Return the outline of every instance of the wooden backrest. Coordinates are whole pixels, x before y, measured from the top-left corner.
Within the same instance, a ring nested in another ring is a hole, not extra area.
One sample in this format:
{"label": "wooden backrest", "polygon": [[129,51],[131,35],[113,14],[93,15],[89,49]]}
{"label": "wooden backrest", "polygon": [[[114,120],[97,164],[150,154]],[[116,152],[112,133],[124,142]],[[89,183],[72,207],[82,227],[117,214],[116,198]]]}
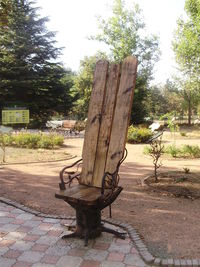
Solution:
{"label": "wooden backrest", "polygon": [[117,165],[124,152],[128,127],[129,123],[136,78],[137,64],[137,58],[130,56],[123,61],[122,65],[118,64],[113,64],[109,65],[108,61],[102,60],[98,61],[95,67],[93,88],[90,101],[84,142],[82,154],[83,164],[80,180],[80,184],[90,185],[97,187],[101,187],[101,183],[104,172],[108,171],[112,173],[116,170]]}

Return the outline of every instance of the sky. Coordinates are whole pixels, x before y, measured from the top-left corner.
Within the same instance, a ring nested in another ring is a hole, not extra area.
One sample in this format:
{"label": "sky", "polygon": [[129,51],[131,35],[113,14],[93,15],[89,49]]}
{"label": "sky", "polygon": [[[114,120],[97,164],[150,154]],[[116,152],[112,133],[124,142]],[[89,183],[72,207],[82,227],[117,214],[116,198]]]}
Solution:
{"label": "sky", "polygon": [[[70,68],[74,71],[78,71],[80,62],[84,57],[94,55],[99,50],[104,50],[106,49],[104,45],[96,41],[87,40],[89,36],[94,35],[98,32],[97,15],[104,17],[108,17],[111,12],[112,0],[37,0],[37,6],[41,6],[40,14],[43,16],[48,16],[50,20],[46,25],[49,30],[57,31],[56,40],[58,41],[57,46],[65,47],[61,60],[65,66]],[[164,84],[167,79],[176,71],[176,65],[172,48],[172,44],[173,34],[176,28],[176,22],[179,17],[184,14],[184,6],[185,0],[136,0],[142,10],[143,15],[147,30],[149,34],[158,34],[160,41],[160,46],[161,54],[160,61],[154,66],[154,82],[155,84],[159,83]],[[132,4],[133,0],[126,0],[128,6]]]}

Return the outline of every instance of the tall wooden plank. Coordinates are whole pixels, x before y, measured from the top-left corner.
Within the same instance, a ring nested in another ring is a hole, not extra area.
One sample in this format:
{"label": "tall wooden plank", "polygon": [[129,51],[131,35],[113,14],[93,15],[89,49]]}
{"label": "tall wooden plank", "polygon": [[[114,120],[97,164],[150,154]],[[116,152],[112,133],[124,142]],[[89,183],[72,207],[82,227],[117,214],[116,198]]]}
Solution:
{"label": "tall wooden plank", "polygon": [[107,74],[108,68],[108,62],[104,60],[101,60],[97,62],[94,74],[94,82],[90,100],[88,115],[86,128],[83,148],[82,155],[83,160],[82,171],[79,183],[89,185],[92,183],[93,172],[96,154],[97,143],[98,139],[100,124],[103,103],[106,85]]}
{"label": "tall wooden plank", "polygon": [[128,127],[129,124],[132,105],[135,85],[136,79],[137,63],[137,59],[132,56],[128,56],[123,62],[122,66],[120,82],[115,110],[112,128],[111,133],[107,159],[105,171],[114,172],[116,169],[117,164],[122,157],[125,146]]}
{"label": "tall wooden plank", "polygon": [[116,64],[111,64],[107,81],[106,89],[103,107],[102,109],[102,113],[101,124],[99,132],[98,142],[96,154],[95,165],[93,173],[92,185],[96,187],[101,187],[101,183],[105,168],[107,155],[109,144],[110,136],[112,125],[114,110],[116,102],[116,97],[118,89],[119,83],[120,69],[120,65]]}

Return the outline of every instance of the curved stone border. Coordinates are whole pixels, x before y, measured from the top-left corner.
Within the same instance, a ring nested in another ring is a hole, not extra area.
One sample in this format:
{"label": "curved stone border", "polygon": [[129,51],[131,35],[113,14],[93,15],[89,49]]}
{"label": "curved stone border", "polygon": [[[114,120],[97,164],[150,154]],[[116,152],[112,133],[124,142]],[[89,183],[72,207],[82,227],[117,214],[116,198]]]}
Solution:
{"label": "curved stone border", "polygon": [[[119,227],[125,230],[128,234],[131,240],[137,248],[140,255],[145,262],[145,263],[149,264],[153,266],[174,267],[200,267],[200,259],[172,259],[174,258],[163,259],[155,257],[150,253],[147,247],[139,235],[139,234],[131,225],[126,223],[120,222],[111,218],[103,218],[103,222]],[[54,219],[75,220],[75,216],[68,216],[50,215],[42,213],[43,212],[36,211],[23,205],[11,200],[7,199],[3,197],[0,197],[0,202],[10,205],[29,213],[39,217],[49,218]]]}
{"label": "curved stone border", "polygon": [[8,163],[4,163],[0,166],[18,165],[24,164],[25,165],[29,164],[33,164],[48,163],[59,162],[73,159],[77,157],[77,155],[68,155],[70,156],[64,159],[53,160],[45,161],[39,161],[27,162],[23,163],[25,162]]}

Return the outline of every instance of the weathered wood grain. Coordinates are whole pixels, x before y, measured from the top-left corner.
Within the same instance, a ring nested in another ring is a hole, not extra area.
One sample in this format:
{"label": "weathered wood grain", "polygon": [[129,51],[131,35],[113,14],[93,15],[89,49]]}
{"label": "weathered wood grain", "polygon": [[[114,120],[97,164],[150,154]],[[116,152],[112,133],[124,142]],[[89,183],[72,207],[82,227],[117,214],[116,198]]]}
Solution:
{"label": "weathered wood grain", "polygon": [[134,56],[129,56],[123,61],[119,88],[117,96],[117,100],[115,110],[113,121],[113,124],[111,132],[110,141],[107,158],[106,166],[105,171],[114,172],[116,169],[117,164],[121,158],[123,154],[125,146],[131,111],[133,99],[135,84],[136,80],[137,60]]}
{"label": "weathered wood grain", "polygon": [[102,111],[102,115],[100,128],[99,132],[97,149],[96,153],[95,164],[93,174],[92,185],[97,187],[101,187],[101,183],[105,168],[109,144],[113,118],[114,111],[116,102],[116,98],[119,84],[120,69],[120,65],[118,64],[111,64],[108,74],[105,96]]}
{"label": "weathered wood grain", "polygon": [[90,185],[92,182],[94,166],[96,155],[96,151],[99,133],[100,125],[101,118],[102,108],[106,86],[107,75],[108,67],[108,62],[104,60],[101,60],[97,62],[94,75],[94,81],[93,88],[90,100],[88,115],[87,124],[85,134],[83,149],[82,156],[83,160],[83,164],[82,171],[80,179],[80,184]]}

